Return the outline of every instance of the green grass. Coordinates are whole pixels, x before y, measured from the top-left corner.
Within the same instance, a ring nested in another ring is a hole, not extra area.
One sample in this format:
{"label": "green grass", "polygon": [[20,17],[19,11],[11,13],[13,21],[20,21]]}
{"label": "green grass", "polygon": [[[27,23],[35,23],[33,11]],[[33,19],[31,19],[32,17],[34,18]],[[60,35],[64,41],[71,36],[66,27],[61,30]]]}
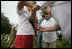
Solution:
{"label": "green grass", "polygon": [[71,44],[66,41],[65,39],[61,40],[58,40],[57,38],[56,43],[56,48],[71,48]]}
{"label": "green grass", "polygon": [[[1,48],[7,48],[8,44],[8,42],[6,42],[3,40],[1,40]],[[5,34],[1,34],[1,37],[5,37],[7,35],[9,36],[9,34]]]}
{"label": "green grass", "polygon": [[[56,40],[56,48],[71,48],[71,44],[68,43],[64,38],[63,40],[58,40],[58,39]],[[8,42],[5,42],[5,41],[1,40],[1,48],[7,48],[8,45]],[[2,37],[4,37],[6,34],[1,34]],[[9,36],[9,34],[7,34]],[[38,43],[36,42],[36,43]],[[36,46],[36,47],[38,47]],[[14,43],[14,42],[13,42]],[[36,44],[37,45],[37,44]]]}
{"label": "green grass", "polygon": [[6,42],[2,40],[1,43],[1,48],[7,48],[8,42]]}

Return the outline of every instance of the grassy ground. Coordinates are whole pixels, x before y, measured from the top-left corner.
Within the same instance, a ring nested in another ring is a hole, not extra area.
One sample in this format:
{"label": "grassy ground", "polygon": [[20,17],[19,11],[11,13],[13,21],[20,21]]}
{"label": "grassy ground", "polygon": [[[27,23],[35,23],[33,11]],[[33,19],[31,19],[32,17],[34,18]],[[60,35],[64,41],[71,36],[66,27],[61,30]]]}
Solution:
{"label": "grassy ground", "polygon": [[[62,39],[64,40],[59,40],[57,39],[56,41],[57,45],[56,43],[56,48],[71,48],[71,44],[69,44],[66,40]],[[9,43],[2,40],[1,41],[1,48],[7,48],[8,44]],[[1,35],[3,38],[6,34],[1,34]],[[10,36],[9,35],[9,34],[6,35]],[[37,46],[36,45],[36,47],[37,47]]]}
{"label": "grassy ground", "polygon": [[[3,40],[1,40],[1,48],[7,48],[8,42],[6,42]],[[3,38],[7,35],[9,36],[9,34],[5,34],[1,34],[1,38],[2,36]]]}
{"label": "grassy ground", "polygon": [[71,48],[71,44],[68,43],[65,39],[61,40],[58,40],[57,38],[56,43],[56,48]]}

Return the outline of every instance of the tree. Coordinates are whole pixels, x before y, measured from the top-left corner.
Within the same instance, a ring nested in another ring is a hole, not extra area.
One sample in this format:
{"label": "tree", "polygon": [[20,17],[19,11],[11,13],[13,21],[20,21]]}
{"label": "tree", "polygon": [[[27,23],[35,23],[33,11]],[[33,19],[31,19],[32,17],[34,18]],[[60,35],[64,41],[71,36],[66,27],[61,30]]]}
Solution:
{"label": "tree", "polygon": [[11,31],[11,24],[9,23],[9,19],[2,14],[4,13],[1,13],[1,33],[10,33]]}

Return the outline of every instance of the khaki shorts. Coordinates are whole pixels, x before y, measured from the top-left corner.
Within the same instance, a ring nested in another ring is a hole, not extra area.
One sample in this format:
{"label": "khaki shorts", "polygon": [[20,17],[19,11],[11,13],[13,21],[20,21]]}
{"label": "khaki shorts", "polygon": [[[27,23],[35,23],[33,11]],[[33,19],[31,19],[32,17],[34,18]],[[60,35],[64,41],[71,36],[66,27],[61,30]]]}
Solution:
{"label": "khaki shorts", "polygon": [[56,41],[49,43],[43,41],[43,48],[56,48]]}

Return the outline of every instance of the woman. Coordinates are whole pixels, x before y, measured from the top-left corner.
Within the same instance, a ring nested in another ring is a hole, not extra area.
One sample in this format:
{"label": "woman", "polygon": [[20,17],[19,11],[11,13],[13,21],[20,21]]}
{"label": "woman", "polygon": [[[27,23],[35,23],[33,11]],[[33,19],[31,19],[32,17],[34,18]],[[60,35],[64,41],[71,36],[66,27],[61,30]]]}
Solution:
{"label": "woman", "polygon": [[34,30],[32,26],[29,21],[29,19],[31,15],[31,10],[27,7],[26,6],[32,7],[32,4],[30,2],[26,1],[19,1],[18,4],[17,8],[17,12],[19,16],[18,30],[17,31],[15,42],[15,48],[33,48],[33,35],[35,35]]}

